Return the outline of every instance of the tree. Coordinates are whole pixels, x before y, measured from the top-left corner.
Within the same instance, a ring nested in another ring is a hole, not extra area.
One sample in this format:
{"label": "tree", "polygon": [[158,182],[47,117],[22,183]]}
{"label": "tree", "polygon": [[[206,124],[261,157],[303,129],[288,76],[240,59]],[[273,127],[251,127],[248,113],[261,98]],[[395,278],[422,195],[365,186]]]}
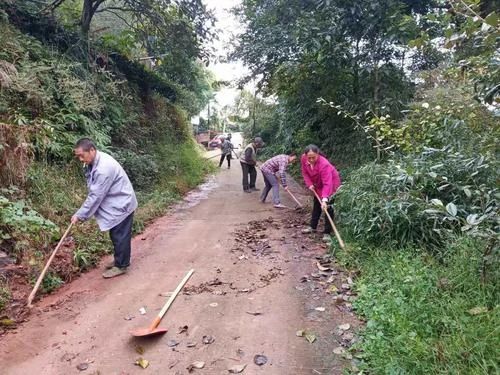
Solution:
{"label": "tree", "polygon": [[[133,29],[140,30],[142,29],[147,37],[152,36],[145,33],[153,28],[156,33],[166,36],[163,31],[168,24],[169,14],[173,8],[189,21],[193,27],[192,31],[201,42],[214,36],[211,31],[214,21],[212,14],[208,12],[201,0],[83,0],[83,4],[80,21],[80,28],[82,36],[87,40],[89,33],[91,24],[96,14],[105,12],[110,13],[121,19]],[[53,0],[45,9],[53,11],[63,4],[66,0]],[[147,43],[147,38],[144,38],[143,42]]]}

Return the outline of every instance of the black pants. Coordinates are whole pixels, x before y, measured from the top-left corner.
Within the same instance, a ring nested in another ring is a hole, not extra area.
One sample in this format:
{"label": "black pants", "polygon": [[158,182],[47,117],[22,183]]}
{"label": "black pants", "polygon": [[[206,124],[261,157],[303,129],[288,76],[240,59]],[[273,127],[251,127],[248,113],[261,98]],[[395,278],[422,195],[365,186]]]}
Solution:
{"label": "black pants", "polygon": [[130,265],[131,247],[132,228],[133,220],[133,212],[128,217],[124,219],[121,223],[112,228],[109,232],[113,244],[114,250],[114,254],[115,266],[121,268],[127,267]]}
{"label": "black pants", "polygon": [[243,173],[242,180],[243,190],[247,190],[253,188],[255,188],[256,178],[257,178],[257,174],[255,166],[240,162],[242,169],[242,175]]}
{"label": "black pants", "polygon": [[[316,229],[318,225],[321,214],[323,211],[321,207],[321,203],[314,196],[313,201],[313,207],[311,220],[310,225],[312,229]],[[332,227],[325,213],[325,221],[324,234],[330,234],[332,231]],[[331,200],[328,204],[328,208],[327,210],[331,217],[334,218],[334,214],[333,203]]]}
{"label": "black pants", "polygon": [[219,167],[221,167],[225,158],[227,159],[227,164],[229,169],[231,165],[231,154],[221,154],[220,162],[219,163]]}

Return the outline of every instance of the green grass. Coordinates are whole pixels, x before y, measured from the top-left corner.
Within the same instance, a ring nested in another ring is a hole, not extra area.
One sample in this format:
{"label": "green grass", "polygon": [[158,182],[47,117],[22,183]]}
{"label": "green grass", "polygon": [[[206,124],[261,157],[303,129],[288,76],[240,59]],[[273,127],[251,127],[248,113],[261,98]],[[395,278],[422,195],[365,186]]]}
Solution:
{"label": "green grass", "polygon": [[[498,285],[498,271],[490,275],[484,285],[480,280],[481,250],[484,246],[482,242],[464,238],[449,246],[448,257],[439,263],[424,253],[410,250],[392,251],[387,249],[354,247],[349,254],[343,253],[339,255],[346,263],[359,268],[361,275],[356,284],[358,298],[354,304],[355,309],[366,321],[366,327],[361,331],[362,340],[356,347],[358,356],[362,359],[362,369],[374,374],[498,374],[500,370],[498,363],[500,343],[500,319]],[[483,312],[474,315],[473,308],[482,308]]]}
{"label": "green grass", "polygon": [[11,296],[10,291],[6,283],[3,279],[0,279],[0,312],[7,305],[10,300]]}

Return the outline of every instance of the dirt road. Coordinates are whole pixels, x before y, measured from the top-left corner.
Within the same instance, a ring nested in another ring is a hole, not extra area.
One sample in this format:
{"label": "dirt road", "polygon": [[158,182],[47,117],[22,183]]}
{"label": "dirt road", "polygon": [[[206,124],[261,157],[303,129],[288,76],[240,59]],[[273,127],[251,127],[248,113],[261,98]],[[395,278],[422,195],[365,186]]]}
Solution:
{"label": "dirt road", "polygon": [[[233,169],[223,168],[202,190],[195,192],[169,215],[158,220],[133,240],[132,266],[127,274],[114,279],[103,280],[100,268],[84,274],[79,279],[38,303],[29,321],[0,340],[0,374],[7,374],[187,374],[189,365],[195,361],[204,361],[204,368],[191,370],[199,374],[226,374],[233,365],[247,365],[242,374],[340,374],[342,366],[348,363],[342,356],[332,354],[333,348],[349,344],[356,322],[347,303],[333,293],[331,288],[341,290],[348,276],[340,271],[319,271],[316,262],[326,251],[317,240],[300,235],[299,227],[309,214],[275,210],[270,203],[258,203],[258,193],[242,193],[240,164],[233,159]],[[170,332],[155,339],[138,339],[130,337],[129,330],[148,326],[167,298],[159,295],[173,290],[190,268],[196,269],[194,274],[161,323]],[[268,362],[260,367],[253,362],[256,354],[265,354]],[[140,357],[150,361],[145,370],[133,363]],[[344,331],[337,326],[350,322],[351,327]],[[285,196],[282,202],[293,207],[293,202]],[[297,337],[298,330],[305,330],[304,337]],[[262,179],[259,175],[258,186],[262,188]],[[143,307],[147,312],[143,315],[138,311]],[[188,326],[184,333],[180,327]]]}

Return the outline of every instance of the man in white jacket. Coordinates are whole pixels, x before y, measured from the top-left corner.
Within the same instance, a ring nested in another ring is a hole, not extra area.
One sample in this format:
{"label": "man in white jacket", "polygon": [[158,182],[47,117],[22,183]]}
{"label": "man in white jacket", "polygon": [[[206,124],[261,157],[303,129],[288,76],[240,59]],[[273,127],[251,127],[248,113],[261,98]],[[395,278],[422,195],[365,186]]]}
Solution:
{"label": "man in white jacket", "polygon": [[103,278],[111,278],[125,273],[130,263],[133,216],[138,204],[133,187],[126,173],[119,163],[112,156],[97,150],[95,144],[89,138],[82,138],[76,143],[74,151],[76,157],[85,164],[88,194],[86,199],[78,211],[73,216],[71,221],[74,225],[80,221],[86,221],[94,215],[102,232],[109,230],[114,249],[114,261],[106,266],[107,270],[103,274]]}

